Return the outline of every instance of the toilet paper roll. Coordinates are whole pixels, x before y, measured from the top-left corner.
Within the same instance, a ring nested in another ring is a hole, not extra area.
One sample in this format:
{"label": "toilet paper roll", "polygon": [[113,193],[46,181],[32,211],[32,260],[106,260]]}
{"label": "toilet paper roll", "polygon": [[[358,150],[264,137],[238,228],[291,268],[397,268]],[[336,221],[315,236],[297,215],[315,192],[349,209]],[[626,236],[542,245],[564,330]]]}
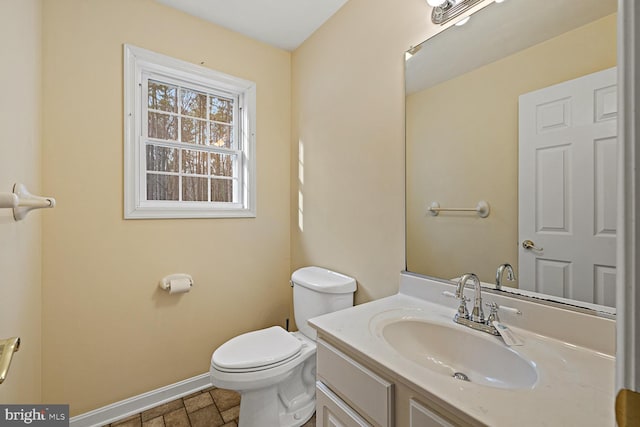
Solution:
{"label": "toilet paper roll", "polygon": [[169,280],[169,294],[185,293],[190,291],[191,287],[191,280],[188,278],[177,278]]}

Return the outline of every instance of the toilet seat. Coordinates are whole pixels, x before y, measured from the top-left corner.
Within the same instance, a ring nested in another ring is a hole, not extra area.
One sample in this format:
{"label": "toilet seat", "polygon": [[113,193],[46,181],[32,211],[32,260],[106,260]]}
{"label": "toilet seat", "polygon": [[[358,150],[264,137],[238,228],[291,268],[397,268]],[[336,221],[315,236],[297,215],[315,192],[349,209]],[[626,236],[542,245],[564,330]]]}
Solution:
{"label": "toilet seat", "polygon": [[212,365],[218,370],[224,372],[254,372],[273,368],[286,363],[299,356],[302,348],[302,342],[279,326],[250,332],[240,335],[230,340],[221,346],[212,354]]}

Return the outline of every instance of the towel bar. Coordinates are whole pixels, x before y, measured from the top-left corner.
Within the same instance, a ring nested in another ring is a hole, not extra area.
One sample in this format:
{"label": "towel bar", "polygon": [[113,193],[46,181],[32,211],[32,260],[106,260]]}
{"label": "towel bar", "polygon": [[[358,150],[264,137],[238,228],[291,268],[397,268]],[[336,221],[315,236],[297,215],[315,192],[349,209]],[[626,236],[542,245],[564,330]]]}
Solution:
{"label": "towel bar", "polygon": [[479,217],[484,218],[488,217],[490,212],[490,208],[489,204],[485,200],[481,200],[475,208],[442,208],[439,203],[434,201],[427,209],[429,214],[433,216],[438,216],[441,211],[467,212],[476,212]]}

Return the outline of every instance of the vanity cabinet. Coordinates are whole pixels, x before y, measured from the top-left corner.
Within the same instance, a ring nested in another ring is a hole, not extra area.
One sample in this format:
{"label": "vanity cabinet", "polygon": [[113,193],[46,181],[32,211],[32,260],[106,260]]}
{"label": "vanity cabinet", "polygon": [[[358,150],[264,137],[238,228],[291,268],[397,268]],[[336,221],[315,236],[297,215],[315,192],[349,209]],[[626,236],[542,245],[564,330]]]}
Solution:
{"label": "vanity cabinet", "polygon": [[481,423],[450,407],[444,407],[426,394],[398,380],[395,384],[395,418],[397,427],[450,427],[485,426]]}
{"label": "vanity cabinet", "polygon": [[317,380],[316,387],[316,425],[330,427],[371,427],[373,426],[369,423],[339,397],[335,394],[325,385],[321,382]]}
{"label": "vanity cabinet", "polygon": [[[324,340],[320,339],[317,345],[317,378],[319,383],[317,389],[322,399],[318,401],[316,415],[318,426],[365,426],[390,427],[394,426],[393,413],[394,385],[385,379]],[[334,423],[328,419],[330,414],[335,418],[337,413],[335,406],[343,409],[344,424]],[[328,400],[334,404],[329,403],[327,407],[321,408],[320,404]]]}
{"label": "vanity cabinet", "polygon": [[317,342],[317,379],[316,390],[317,394],[316,423],[317,427],[453,427],[479,425],[446,409],[439,407],[424,395],[398,380],[390,380],[393,375],[374,368],[343,346],[334,345],[321,338]]}
{"label": "vanity cabinet", "polygon": [[455,427],[453,424],[435,412],[425,406],[410,398],[409,403],[409,427]]}

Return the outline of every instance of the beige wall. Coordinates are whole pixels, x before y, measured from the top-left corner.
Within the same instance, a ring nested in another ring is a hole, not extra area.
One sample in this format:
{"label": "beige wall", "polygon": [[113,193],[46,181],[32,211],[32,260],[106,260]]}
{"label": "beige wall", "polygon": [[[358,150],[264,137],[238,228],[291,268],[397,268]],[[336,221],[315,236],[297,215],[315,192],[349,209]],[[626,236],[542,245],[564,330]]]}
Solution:
{"label": "beige wall", "polygon": [[[39,0],[1,0],[0,8],[0,81],[4,83],[0,100],[0,127],[2,134],[0,141],[0,192],[11,192],[14,182],[21,182],[36,195],[40,192],[40,117],[41,81],[41,5]],[[41,212],[32,212],[24,221],[14,222],[11,209],[0,209],[0,340],[19,335],[22,341],[21,349],[14,357],[8,377],[0,387],[0,403],[39,403],[41,399]]]}
{"label": "beige wall", "polygon": [[420,42],[436,30],[429,23],[430,8],[424,0],[408,0],[399,5],[395,2],[384,0],[351,0],[293,54],[292,186],[292,267],[310,264],[318,264],[353,276],[359,281],[356,301],[360,303],[392,294],[397,291],[399,273],[404,267],[404,51]]}
{"label": "beige wall", "polygon": [[[616,66],[616,18],[614,14],[446,82],[410,96],[407,101],[407,210],[408,214],[407,253],[408,270],[445,278],[457,277],[467,271],[474,271],[483,281],[494,282],[496,267],[505,262],[518,266],[518,95],[608,68]],[[439,201],[441,205],[453,207],[473,206],[480,200],[487,200],[491,205],[491,214],[487,219],[452,214],[430,217],[425,214],[426,206],[432,201]],[[464,126],[450,125],[464,120]]]}
{"label": "beige wall", "polygon": [[[289,314],[291,289],[288,285],[290,269],[289,201],[291,53],[262,44],[149,0],[60,0],[43,2],[43,159],[44,191],[56,197],[59,205],[43,218],[43,398],[46,402],[69,402],[74,415],[208,371],[212,351],[230,337],[249,330],[276,324],[283,325]],[[257,82],[258,215],[255,219],[123,220],[123,43],[128,43]],[[157,288],[160,277],[178,271],[192,274],[196,285],[190,293],[171,297]]]}

